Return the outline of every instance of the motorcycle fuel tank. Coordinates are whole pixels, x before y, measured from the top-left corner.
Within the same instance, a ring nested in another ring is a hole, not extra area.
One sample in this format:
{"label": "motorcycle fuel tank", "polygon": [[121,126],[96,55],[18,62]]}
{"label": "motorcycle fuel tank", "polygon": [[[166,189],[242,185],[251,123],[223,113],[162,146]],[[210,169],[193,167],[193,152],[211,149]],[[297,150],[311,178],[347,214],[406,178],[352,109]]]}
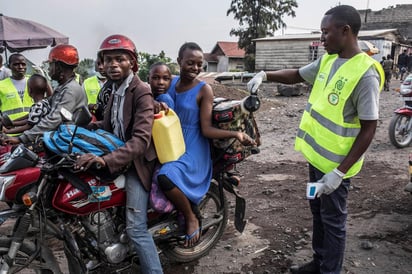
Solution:
{"label": "motorcycle fuel tank", "polygon": [[[23,189],[28,185],[37,182],[40,177],[41,172],[39,167],[29,167],[12,172],[3,174],[2,173],[0,177],[14,176],[13,182],[6,188],[3,185],[2,188],[5,188],[5,201],[12,201],[16,200],[18,195],[19,191]],[[0,181],[4,181],[1,178]]]}
{"label": "motorcycle fuel tank", "polygon": [[100,210],[117,206],[125,205],[126,199],[126,193],[124,187],[124,175],[120,176],[112,182],[108,183],[101,183],[96,177],[84,175],[79,178],[89,184],[93,192],[92,194],[87,195],[75,187],[67,181],[61,181],[54,195],[52,203],[55,208],[69,214],[84,215]]}

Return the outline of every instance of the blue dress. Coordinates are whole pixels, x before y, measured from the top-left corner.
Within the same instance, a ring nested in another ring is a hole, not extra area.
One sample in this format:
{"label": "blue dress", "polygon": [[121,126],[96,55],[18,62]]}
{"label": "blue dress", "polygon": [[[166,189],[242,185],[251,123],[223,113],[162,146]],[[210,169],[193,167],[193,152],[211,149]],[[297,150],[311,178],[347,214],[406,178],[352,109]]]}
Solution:
{"label": "blue dress", "polygon": [[191,202],[198,204],[207,192],[209,188],[212,176],[212,164],[209,140],[202,135],[200,125],[200,109],[196,102],[196,98],[200,90],[205,85],[205,81],[200,83],[191,89],[177,94],[175,88],[176,80],[168,91],[175,103],[175,111],[179,118],[182,126],[183,136],[185,141],[186,151],[178,160],[163,164],[159,171],[159,175],[165,175],[180,189]]}

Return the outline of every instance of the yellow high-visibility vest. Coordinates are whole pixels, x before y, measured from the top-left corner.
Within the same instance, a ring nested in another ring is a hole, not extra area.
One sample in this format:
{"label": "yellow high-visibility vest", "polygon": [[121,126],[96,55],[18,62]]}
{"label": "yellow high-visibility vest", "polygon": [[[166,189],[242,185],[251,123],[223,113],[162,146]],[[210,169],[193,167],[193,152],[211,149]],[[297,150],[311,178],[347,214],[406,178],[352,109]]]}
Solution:
{"label": "yellow high-visibility vest", "polygon": [[17,119],[24,116],[28,114],[30,108],[33,104],[33,99],[28,95],[27,81],[23,97],[23,102],[21,99],[18,92],[10,77],[5,79],[0,81],[0,101],[1,103],[0,110],[3,114],[7,114],[11,120]]}
{"label": "yellow high-visibility vest", "polygon": [[81,79],[80,74],[76,73],[75,74],[75,79],[81,86]]}
{"label": "yellow high-visibility vest", "polygon": [[88,104],[96,104],[97,98],[98,95],[101,87],[98,79],[97,76],[93,76],[86,79],[83,84],[86,95],[87,96]]}
{"label": "yellow high-visibility vest", "polygon": [[[337,70],[328,83],[327,82],[333,64],[338,57],[337,53],[333,55],[326,54],[322,57],[320,68],[318,73],[299,127],[295,143],[295,149],[301,152],[309,163],[324,173],[330,172],[340,164],[349,152],[360,130],[360,122],[357,117],[352,123],[345,122],[343,114],[345,104],[362,77],[371,66],[374,66],[380,76],[380,91],[384,83],[384,72],[380,64],[375,60],[364,53],[360,53],[347,61]],[[344,177],[347,178],[354,176],[360,171],[363,163],[363,155],[348,171]]]}

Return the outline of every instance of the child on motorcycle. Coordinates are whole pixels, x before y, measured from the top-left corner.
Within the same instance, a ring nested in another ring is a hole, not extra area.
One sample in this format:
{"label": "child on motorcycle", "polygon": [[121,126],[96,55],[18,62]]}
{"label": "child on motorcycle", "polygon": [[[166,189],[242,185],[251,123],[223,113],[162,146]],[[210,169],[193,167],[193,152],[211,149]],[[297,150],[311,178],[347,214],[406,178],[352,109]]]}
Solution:
{"label": "child on motorcycle", "polygon": [[166,103],[169,108],[174,109],[174,102],[170,96],[167,92],[172,82],[172,77],[171,72],[169,68],[164,62],[159,62],[154,64],[150,67],[149,74],[149,83],[154,97],[156,101]]}
{"label": "child on motorcycle", "polygon": [[21,134],[26,130],[30,129],[39,122],[42,118],[48,114],[51,110],[49,100],[45,96],[49,93],[50,87],[45,77],[39,74],[33,74],[28,80],[27,84],[28,86],[28,92],[34,103],[31,107],[28,115],[18,119],[12,121],[7,119],[6,117],[3,117],[3,127],[2,132],[6,134]]}

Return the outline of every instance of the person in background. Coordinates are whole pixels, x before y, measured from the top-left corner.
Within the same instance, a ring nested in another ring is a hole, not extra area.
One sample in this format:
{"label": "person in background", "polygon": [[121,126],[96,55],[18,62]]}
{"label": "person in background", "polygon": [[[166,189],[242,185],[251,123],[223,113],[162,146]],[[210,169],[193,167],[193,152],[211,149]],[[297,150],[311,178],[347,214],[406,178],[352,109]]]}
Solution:
{"label": "person in background", "polygon": [[101,88],[97,97],[96,104],[94,107],[94,115],[97,121],[100,121],[104,119],[104,112],[109,100],[112,93],[112,87],[109,81],[105,81],[107,82]]}
{"label": "person in background", "polygon": [[[96,103],[94,107],[94,111],[93,112],[95,117],[97,121],[99,121],[103,120],[104,116],[104,112],[107,105],[112,92],[112,85],[113,84],[108,81],[106,81],[101,88],[97,96]],[[103,71],[101,71],[101,75],[102,73],[107,78],[106,73],[103,65]],[[98,59],[101,59],[103,63],[102,56],[98,56]]]}
{"label": "person in background", "polygon": [[295,143],[295,149],[301,152],[309,164],[309,182],[316,182],[321,185],[316,191],[316,198],[309,200],[313,221],[312,247],[314,252],[312,261],[299,267],[295,265],[291,268],[291,273],[332,273],[337,274],[341,272],[344,256],[346,235],[347,201],[350,179],[361,170],[364,154],[372,140],[377,126],[379,105],[379,93],[384,83],[384,72],[380,64],[361,50],[358,45],[357,38],[361,25],[361,18],[356,9],[347,5],[341,5],[328,10],[321,21],[321,40],[327,53],[317,60],[299,69],[287,69],[267,72],[261,71],[252,78],[247,85],[249,90],[256,91],[263,80],[291,84],[305,81],[313,85],[298,131]]}
{"label": "person in background", "polygon": [[380,63],[383,67],[384,61],[385,63],[386,57],[385,56],[382,56],[382,61],[381,59]]}
{"label": "person in background", "polygon": [[202,232],[200,215],[197,206],[209,188],[212,176],[212,164],[209,139],[237,138],[243,145],[255,145],[254,140],[242,132],[218,129],[212,126],[213,91],[210,86],[197,78],[202,69],[204,59],[202,50],[196,43],[188,42],[180,47],[177,60],[180,67],[180,75],[168,91],[174,101],[175,111],[179,118],[182,128],[186,151],[178,160],[164,163],[160,169],[158,177],[158,184],[166,196],[184,216],[186,228],[184,247],[194,247],[199,240]]}
{"label": "person in background", "polygon": [[407,59],[407,68],[409,73],[412,73],[412,52],[410,52]]}
{"label": "person in background", "polygon": [[30,129],[25,131],[24,133],[17,137],[8,137],[4,139],[4,143],[13,144],[36,142],[37,138],[42,136],[44,132],[54,130],[62,123],[61,109],[64,108],[69,112],[74,113],[76,109],[83,105],[87,105],[87,101],[85,93],[75,79],[75,75],[74,70],[77,66],[79,62],[79,58],[77,50],[73,45],[57,45],[56,47],[52,48],[49,54],[48,61],[50,63],[49,72],[51,79],[57,81],[58,85],[50,98],[51,111],[45,116],[35,125]]}
{"label": "person in background", "polygon": [[398,56],[398,60],[397,65],[399,69],[400,79],[400,81],[403,81],[404,74],[407,72],[408,59],[407,50],[405,50]]}
{"label": "person in background", "polygon": [[150,67],[148,81],[152,91],[155,101],[162,102],[166,103],[169,108],[174,109],[174,101],[167,92],[170,86],[172,81],[172,77],[171,72],[169,68],[164,62],[159,62],[154,64]]}
{"label": "person in background", "polygon": [[390,55],[391,54],[388,54],[386,59],[383,61],[382,65],[385,75],[385,80],[384,89],[385,91],[389,91],[390,90],[389,88],[391,80],[393,68],[393,61]]}
{"label": "person in background", "polygon": [[126,35],[110,35],[102,42],[99,52],[103,57],[105,70],[108,78],[107,86],[111,86],[112,93],[106,107],[103,120],[90,124],[90,129],[102,128],[107,131],[112,132],[125,142],[125,146],[121,147],[114,151],[101,157],[97,157],[90,153],[81,155],[76,162],[76,169],[87,169],[92,165],[98,163],[103,167],[107,167],[111,173],[123,171],[127,165],[131,167],[125,172],[127,197],[126,204],[126,231],[137,252],[141,267],[142,273],[163,273],[157,250],[152,237],[147,228],[147,209],[152,176],[157,156],[152,141],[152,130],[154,115],[154,101],[149,86],[140,79],[135,73],[138,69],[136,46]]}
{"label": "person in background", "polygon": [[5,66],[4,66],[3,62],[3,58],[0,54],[0,80],[4,80],[6,78],[10,77],[12,74],[10,69]]}
{"label": "person in background", "polygon": [[12,75],[5,79],[0,81],[0,108],[1,114],[8,115],[11,120],[18,119],[27,115],[29,110],[33,103],[32,98],[28,95],[26,72],[27,68],[26,59],[22,54],[17,53],[10,55],[8,62],[11,70]]}
{"label": "person in background", "polygon": [[97,59],[95,63],[95,70],[96,74],[94,76],[90,77],[85,80],[84,81],[82,86],[86,94],[88,102],[88,106],[89,110],[93,113],[95,112],[97,108],[97,103],[96,105],[98,95],[100,90],[106,81],[106,74],[104,70],[104,68],[103,61],[101,56],[97,56]]}
{"label": "person in background", "polygon": [[3,133],[8,134],[20,134],[36,125],[40,120],[50,112],[50,106],[49,101],[45,97],[48,91],[48,84],[47,79],[43,76],[39,74],[33,74],[28,80],[28,92],[34,103],[31,107],[27,117],[23,119],[12,121],[12,128],[3,128]]}

